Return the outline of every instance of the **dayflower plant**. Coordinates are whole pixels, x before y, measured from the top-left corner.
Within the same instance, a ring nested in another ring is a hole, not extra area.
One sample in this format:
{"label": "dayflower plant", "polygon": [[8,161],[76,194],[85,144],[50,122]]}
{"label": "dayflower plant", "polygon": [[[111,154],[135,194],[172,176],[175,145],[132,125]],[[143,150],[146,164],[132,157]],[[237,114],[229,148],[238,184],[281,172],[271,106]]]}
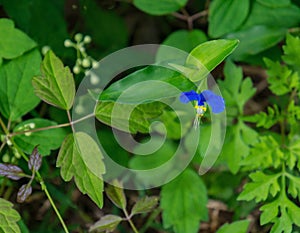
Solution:
{"label": "dayflower plant", "polygon": [[191,101],[196,101],[195,105],[196,113],[196,117],[194,121],[194,127],[198,129],[200,121],[201,118],[204,114],[207,109],[205,102],[211,107],[213,113],[217,114],[223,112],[225,108],[225,104],[224,99],[220,96],[209,90],[205,90],[199,94],[196,91],[192,90],[190,91],[181,93],[180,97],[180,101],[183,103],[187,103]]}

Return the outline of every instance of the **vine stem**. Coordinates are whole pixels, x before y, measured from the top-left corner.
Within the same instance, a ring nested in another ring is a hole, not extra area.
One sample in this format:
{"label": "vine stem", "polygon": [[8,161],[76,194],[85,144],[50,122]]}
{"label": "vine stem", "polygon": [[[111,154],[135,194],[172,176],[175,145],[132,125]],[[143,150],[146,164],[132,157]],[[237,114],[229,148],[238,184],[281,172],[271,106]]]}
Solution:
{"label": "vine stem", "polygon": [[208,10],[205,10],[192,15],[189,15],[185,8],[181,9],[182,13],[182,14],[177,12],[173,12],[172,14],[174,17],[184,21],[187,21],[188,29],[191,30],[193,29],[193,22],[199,18],[208,15]]}
{"label": "vine stem", "polygon": [[128,213],[126,209],[123,209],[123,211],[126,217],[126,219],[129,223],[134,232],[135,233],[139,233],[131,219],[131,218]]}
{"label": "vine stem", "polygon": [[95,116],[95,114],[93,113],[81,118],[74,121],[70,121],[70,122],[57,125],[48,126],[34,129],[21,131],[17,132],[13,132],[7,135],[10,137],[16,136],[17,135],[21,135],[21,134],[37,132],[51,129],[60,128],[71,126],[74,124],[78,123],[87,119]]}

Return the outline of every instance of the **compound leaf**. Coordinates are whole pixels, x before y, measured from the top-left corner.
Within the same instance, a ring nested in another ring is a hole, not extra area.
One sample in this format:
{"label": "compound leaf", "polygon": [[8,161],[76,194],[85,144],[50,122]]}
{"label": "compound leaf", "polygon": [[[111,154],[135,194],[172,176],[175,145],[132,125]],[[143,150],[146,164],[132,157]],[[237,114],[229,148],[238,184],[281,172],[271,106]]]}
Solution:
{"label": "compound leaf", "polygon": [[21,218],[18,212],[12,208],[13,204],[10,202],[4,199],[0,198],[0,232],[4,232],[19,233],[21,232],[19,227],[17,223]]}

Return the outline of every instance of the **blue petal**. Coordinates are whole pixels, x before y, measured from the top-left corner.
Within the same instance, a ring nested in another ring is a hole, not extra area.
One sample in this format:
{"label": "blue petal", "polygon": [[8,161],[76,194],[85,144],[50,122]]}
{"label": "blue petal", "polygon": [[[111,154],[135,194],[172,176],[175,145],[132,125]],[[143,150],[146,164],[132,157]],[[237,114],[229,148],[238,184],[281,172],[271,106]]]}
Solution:
{"label": "blue petal", "polygon": [[193,90],[192,91],[186,92],[181,93],[180,97],[180,101],[183,103],[187,103],[191,101],[197,100],[198,102],[199,98],[199,94],[197,93]]}
{"label": "blue petal", "polygon": [[224,100],[221,96],[217,95],[213,92],[209,90],[205,90],[199,95],[203,95],[204,98],[208,105],[212,108],[212,112],[214,113],[218,113],[223,112],[225,108],[225,104]]}

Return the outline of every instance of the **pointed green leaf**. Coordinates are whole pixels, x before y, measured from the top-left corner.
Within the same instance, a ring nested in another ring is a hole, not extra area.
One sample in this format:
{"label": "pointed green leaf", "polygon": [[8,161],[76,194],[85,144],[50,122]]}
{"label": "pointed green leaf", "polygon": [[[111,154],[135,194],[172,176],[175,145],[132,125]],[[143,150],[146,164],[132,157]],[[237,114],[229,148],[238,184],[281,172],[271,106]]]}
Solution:
{"label": "pointed green leaf", "polygon": [[40,100],[35,96],[31,82],[32,77],[40,73],[39,69],[41,60],[40,54],[37,49],[22,56],[3,64],[0,68],[0,100],[0,111],[3,115],[3,116],[12,121],[14,121],[21,117],[37,106]]}
{"label": "pointed green leaf", "polygon": [[90,227],[89,232],[97,231],[98,232],[113,232],[118,225],[123,219],[121,217],[114,215],[104,215],[100,220],[95,223]]}
{"label": "pointed green leaf", "polygon": [[[39,152],[43,155],[49,155],[52,150],[58,149],[61,145],[63,140],[66,135],[66,131],[61,128],[54,128],[56,129],[51,129],[35,132],[29,132],[24,134],[16,135],[14,139],[18,146],[28,154],[30,154],[37,144],[39,146]],[[16,126],[15,125],[14,132],[33,130],[38,128],[54,126],[58,123],[51,121],[45,119],[35,118],[34,119],[30,119],[22,122]]]}
{"label": "pointed green leaf", "polygon": [[158,197],[154,196],[149,197],[147,196],[138,200],[133,207],[131,213],[132,216],[136,214],[145,213],[149,212],[154,209],[157,205],[159,200]]}
{"label": "pointed green leaf", "polygon": [[214,38],[223,36],[227,33],[234,31],[239,28],[247,17],[250,9],[250,0],[238,1],[240,0],[225,0],[227,1],[219,0],[215,0],[210,4],[209,13],[209,24],[208,32],[210,36]]}
{"label": "pointed green leaf", "polygon": [[210,71],[211,71],[235,50],[239,43],[239,41],[235,39],[231,40],[219,39],[221,40],[214,40],[203,43],[193,49],[188,57],[186,62],[187,66],[192,66],[197,67],[197,73],[189,77],[192,81],[197,81],[202,79],[206,77]]}
{"label": "pointed green leaf", "polygon": [[286,45],[284,46],[283,47],[284,52],[283,61],[287,64],[294,68],[295,70],[299,72],[300,70],[299,65],[300,67],[300,38],[298,37],[293,37],[292,35],[288,34],[287,33],[286,41]]}
{"label": "pointed green leaf", "polygon": [[174,1],[166,0],[150,0],[152,1],[146,0],[133,0],[133,4],[138,8],[143,11],[149,14],[156,15],[162,15],[174,12],[185,6],[185,5],[187,2],[187,0],[178,0]]}
{"label": "pointed green leaf", "polygon": [[121,184],[116,180],[114,180],[111,186],[110,184],[105,190],[106,194],[111,201],[119,208],[124,209],[122,210],[126,209],[127,202],[126,199],[123,189],[120,188]]}
{"label": "pointed green leaf", "polygon": [[91,199],[101,208],[103,204],[103,183],[102,176],[105,172],[105,168],[102,159],[102,154],[97,145],[90,136],[81,132],[76,133],[68,135],[65,139],[61,147],[57,160],[57,166],[61,168],[61,174],[62,178],[66,181],[70,181],[74,177],[76,185],[83,194],[88,194]]}
{"label": "pointed green leaf", "polygon": [[206,206],[207,202],[207,195],[206,188],[200,176],[192,170],[188,169],[185,171],[175,179],[162,187],[161,198],[161,205],[160,205],[163,210],[162,216],[163,218],[163,224],[166,229],[172,227],[175,233],[195,233],[199,231],[200,220],[205,220],[208,218],[208,214]]}
{"label": "pointed green leaf", "polygon": [[3,58],[8,59],[12,59],[20,56],[26,52],[37,46],[37,44],[24,33],[18,29],[14,28],[14,23],[12,20],[5,18],[1,18],[0,21],[0,39],[1,37],[0,46],[0,61],[2,57]]}
{"label": "pointed green leaf", "polygon": [[240,220],[242,221],[237,221],[229,224],[227,223],[222,226],[216,233],[247,233],[250,221],[248,220]]}
{"label": "pointed green leaf", "polygon": [[0,198],[0,232],[7,233],[5,232],[14,233],[19,233],[21,232],[19,227],[17,223],[20,219],[20,216],[18,212],[12,208],[13,204],[10,202],[4,199]]}
{"label": "pointed green leaf", "polygon": [[71,73],[69,68],[64,66],[60,59],[50,50],[46,55],[42,63],[41,72],[42,70],[42,76],[37,76],[33,78],[32,83],[36,95],[46,102],[50,104],[61,108],[67,110],[69,110],[72,106],[75,94],[75,85],[72,73]]}

